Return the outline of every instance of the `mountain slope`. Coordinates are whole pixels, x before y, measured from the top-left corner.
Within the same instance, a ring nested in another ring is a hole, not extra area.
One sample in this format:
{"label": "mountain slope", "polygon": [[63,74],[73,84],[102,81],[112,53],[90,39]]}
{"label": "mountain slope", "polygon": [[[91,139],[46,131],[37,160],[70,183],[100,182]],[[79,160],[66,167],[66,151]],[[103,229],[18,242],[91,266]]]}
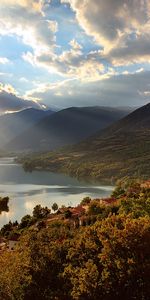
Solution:
{"label": "mountain slope", "polygon": [[53,153],[48,153],[40,157],[31,157],[29,162],[24,161],[25,168],[46,168],[53,171],[65,172],[78,177],[85,177],[99,180],[114,181],[117,179],[127,177],[141,177],[150,178],[150,104],[148,104],[138,109],[126,117],[117,122],[111,126],[98,133],[94,136],[72,147],[63,149],[63,150]]}
{"label": "mountain slope", "polygon": [[26,150],[31,151],[42,151],[53,150],[57,148],[62,146],[76,143],[84,139],[98,131],[108,126],[117,120],[128,114],[128,111],[115,109],[96,107],[86,107],[80,108],[72,107],[67,109],[62,110],[49,117],[47,117],[37,124],[13,140],[7,146],[8,149],[18,151],[22,151]]}
{"label": "mountain slope", "polygon": [[26,130],[38,122],[43,118],[47,116],[52,114],[53,112],[49,110],[50,111],[45,111],[37,109],[32,108],[28,108],[28,109],[23,110],[15,113],[7,114],[0,116],[0,148],[1,148],[9,142],[19,134]]}

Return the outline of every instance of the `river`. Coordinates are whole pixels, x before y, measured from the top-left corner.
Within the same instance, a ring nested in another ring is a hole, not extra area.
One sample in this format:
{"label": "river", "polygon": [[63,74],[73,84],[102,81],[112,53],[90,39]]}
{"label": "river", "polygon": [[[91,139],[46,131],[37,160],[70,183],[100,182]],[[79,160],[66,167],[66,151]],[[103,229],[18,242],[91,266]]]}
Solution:
{"label": "river", "polygon": [[89,183],[75,179],[63,174],[57,174],[49,172],[41,171],[35,171],[31,173],[26,173],[23,169],[21,165],[14,163],[14,158],[0,158],[0,197],[9,196],[10,199],[9,204],[9,212],[2,212],[0,215],[0,228],[11,220],[12,221],[20,221],[23,216],[27,214],[32,214],[32,211],[36,204],[40,204],[43,206],[48,206],[50,209],[52,205],[55,201],[59,205],[74,206],[78,205],[83,198],[89,195],[91,198],[106,197],[111,194],[113,187],[111,186],[106,186],[94,183]]}

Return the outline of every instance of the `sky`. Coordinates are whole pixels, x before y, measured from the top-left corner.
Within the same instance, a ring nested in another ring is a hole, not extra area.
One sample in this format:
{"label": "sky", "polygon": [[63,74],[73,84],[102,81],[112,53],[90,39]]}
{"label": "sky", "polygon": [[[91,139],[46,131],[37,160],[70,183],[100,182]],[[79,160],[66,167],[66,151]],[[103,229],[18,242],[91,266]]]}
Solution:
{"label": "sky", "polygon": [[27,107],[60,109],[72,106],[136,106],[141,106],[149,102],[150,96],[150,0],[144,0],[24,0],[0,0],[0,113],[16,111]]}

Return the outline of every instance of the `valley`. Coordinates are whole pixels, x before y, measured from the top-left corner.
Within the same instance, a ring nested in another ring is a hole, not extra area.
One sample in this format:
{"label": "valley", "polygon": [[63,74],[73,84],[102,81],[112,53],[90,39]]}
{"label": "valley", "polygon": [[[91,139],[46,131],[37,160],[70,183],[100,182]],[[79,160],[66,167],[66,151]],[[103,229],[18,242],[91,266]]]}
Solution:
{"label": "valley", "polygon": [[107,128],[99,132],[95,135],[73,146],[66,147],[56,151],[38,154],[31,154],[26,157],[21,157],[18,161],[22,163],[25,170],[30,171],[37,169],[43,169],[52,171],[65,173],[78,178],[85,178],[93,180],[105,181],[111,183],[115,183],[117,179],[128,178],[136,178],[147,179],[150,175],[150,104],[148,104],[136,110]]}

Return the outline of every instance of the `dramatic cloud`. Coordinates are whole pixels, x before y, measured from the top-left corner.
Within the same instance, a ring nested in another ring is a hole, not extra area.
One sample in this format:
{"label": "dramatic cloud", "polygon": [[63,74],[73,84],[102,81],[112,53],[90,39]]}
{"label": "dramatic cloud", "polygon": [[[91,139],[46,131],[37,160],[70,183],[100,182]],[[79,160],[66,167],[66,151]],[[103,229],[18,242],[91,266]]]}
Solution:
{"label": "dramatic cloud", "polygon": [[61,3],[69,3],[72,9],[75,11],[77,20],[80,25],[88,35],[92,36],[95,40],[103,49],[98,51],[85,53],[80,44],[74,39],[70,41],[70,50],[62,51],[59,55],[53,52],[48,51],[44,51],[41,53],[34,53],[28,52],[23,55],[23,59],[34,65],[46,67],[51,73],[54,72],[62,75],[90,81],[100,79],[105,72],[106,66],[113,67],[150,62],[150,7],[149,0],[134,0],[130,1],[124,0],[118,0],[114,1],[110,0],[102,1],[104,0],[85,0],[81,1],[77,0],[62,0]]}
{"label": "dramatic cloud", "polygon": [[99,80],[92,82],[84,83],[78,80],[68,80],[61,82],[53,84],[47,84],[40,86],[34,90],[27,93],[27,97],[35,97],[45,101],[45,103],[49,103],[49,99],[52,99],[51,103],[56,105],[61,108],[74,105],[81,106],[90,105],[123,106],[136,106],[144,104],[149,102],[150,94],[150,84],[149,80],[150,76],[150,72],[144,72],[140,69],[137,73],[133,74],[112,75],[107,79]]}
{"label": "dramatic cloud", "polygon": [[8,112],[18,111],[19,110],[31,107],[39,109],[43,109],[42,104],[39,103],[35,101],[31,101],[25,100],[22,98],[18,96],[18,94],[14,88],[10,85],[4,85],[0,83],[0,114],[1,114],[7,111]]}
{"label": "dramatic cloud", "polygon": [[[51,0],[0,0],[0,74],[1,80],[5,85],[0,87],[0,99],[8,99],[2,102],[2,107],[12,110],[16,107],[23,108],[29,105],[41,107],[39,103],[33,102],[39,99],[50,107],[54,105],[62,107],[66,107],[72,105],[131,105],[138,105],[149,101],[150,91],[149,81],[150,59],[150,0]],[[15,86],[19,94],[11,87]],[[23,100],[20,94],[25,96],[22,97],[29,100]],[[8,81],[11,85],[6,85]]]}
{"label": "dramatic cloud", "polygon": [[85,55],[82,51],[82,46],[79,44],[74,40],[70,41],[70,50],[64,51],[59,55],[55,55],[45,54],[35,56],[33,55],[29,52],[23,56],[24,59],[34,65],[43,66],[47,68],[51,73],[54,72],[58,73],[66,77],[77,77],[78,79],[90,81],[96,80],[98,78],[103,74],[105,70],[103,62],[101,57],[100,56],[98,51],[93,52],[86,54]]}
{"label": "dramatic cloud", "polygon": [[116,1],[108,0],[105,1],[101,0],[85,0],[81,1],[77,0],[62,0],[62,2],[69,3],[74,11],[76,12],[76,17],[79,23],[85,31],[88,34],[94,37],[99,44],[104,47],[104,53],[109,61],[110,60],[115,64],[118,58],[119,64],[133,63],[138,61],[139,58],[141,62],[145,61],[150,60],[150,49],[149,45],[150,35],[150,4],[149,0],[114,0]]}
{"label": "dramatic cloud", "polygon": [[123,46],[119,48],[119,47],[110,51],[109,56],[113,64],[113,65],[117,66],[122,65],[122,66],[130,64],[143,63],[148,62],[146,63],[150,63],[150,33],[144,33],[146,34],[141,34],[141,35],[133,39],[130,38],[125,41]]}
{"label": "dramatic cloud", "polygon": [[47,20],[44,16],[44,14],[42,11],[42,1],[30,0],[25,0],[21,1],[17,0],[12,0],[4,1],[6,0],[1,0],[0,5],[0,35],[15,35],[21,38],[25,44],[30,45],[36,53],[47,52],[51,52],[55,44],[55,33],[57,29],[57,23],[51,20]]}

